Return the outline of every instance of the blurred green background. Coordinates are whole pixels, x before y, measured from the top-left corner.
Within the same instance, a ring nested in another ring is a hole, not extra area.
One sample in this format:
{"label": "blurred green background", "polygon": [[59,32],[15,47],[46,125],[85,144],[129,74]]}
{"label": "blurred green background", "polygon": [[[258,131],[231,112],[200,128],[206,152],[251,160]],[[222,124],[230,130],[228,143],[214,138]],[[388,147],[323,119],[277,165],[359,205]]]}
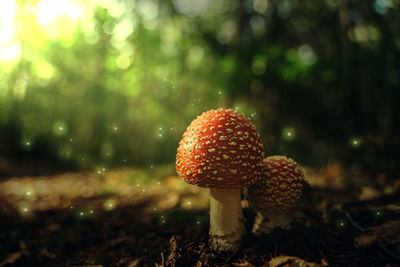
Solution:
{"label": "blurred green background", "polygon": [[250,117],[262,135],[266,155],[281,154],[293,157],[300,163],[318,167],[340,162],[356,173],[366,173],[372,177],[381,173],[396,178],[398,173],[400,133],[400,0],[218,0],[96,0],[0,0],[0,157],[3,161],[38,160],[79,169],[107,168],[122,166],[151,166],[159,164],[174,164],[178,143],[189,122],[204,111],[214,108],[234,108]]}

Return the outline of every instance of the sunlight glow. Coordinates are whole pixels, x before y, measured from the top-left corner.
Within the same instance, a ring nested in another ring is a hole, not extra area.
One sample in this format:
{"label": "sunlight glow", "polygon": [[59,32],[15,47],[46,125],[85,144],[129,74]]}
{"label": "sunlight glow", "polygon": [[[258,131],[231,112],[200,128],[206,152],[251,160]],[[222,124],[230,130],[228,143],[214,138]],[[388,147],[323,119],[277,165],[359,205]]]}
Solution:
{"label": "sunlight glow", "polygon": [[65,16],[71,21],[76,21],[82,15],[83,11],[82,7],[73,1],[67,0],[41,0],[36,6],[36,17],[39,24],[43,26],[53,23],[56,20],[61,16]]}
{"label": "sunlight glow", "polygon": [[0,61],[4,62],[8,62],[13,60],[19,58],[21,54],[21,48],[19,44],[15,40],[15,30],[13,24],[17,8],[17,6],[14,0],[2,0],[0,3]]}
{"label": "sunlight glow", "polygon": [[13,22],[16,10],[16,5],[14,0],[3,0],[1,1],[0,2],[0,46],[8,43],[13,39],[14,35],[14,31]]}
{"label": "sunlight glow", "polygon": [[[8,24],[6,20],[6,22],[0,21],[1,28],[0,29],[0,44],[5,44],[11,41],[13,38],[15,34],[14,28],[12,24],[10,23]],[[1,18],[0,18],[1,21],[3,19]]]}
{"label": "sunlight glow", "polygon": [[20,57],[21,55],[21,46],[17,43],[11,43],[11,44],[4,46],[5,47],[0,46],[0,61],[4,62],[8,62],[16,59]]}

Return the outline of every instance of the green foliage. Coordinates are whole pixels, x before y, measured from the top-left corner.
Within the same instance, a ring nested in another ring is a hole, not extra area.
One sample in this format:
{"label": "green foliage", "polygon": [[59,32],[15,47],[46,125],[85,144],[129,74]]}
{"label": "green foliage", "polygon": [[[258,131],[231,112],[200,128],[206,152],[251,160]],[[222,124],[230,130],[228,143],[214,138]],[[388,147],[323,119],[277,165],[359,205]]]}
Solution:
{"label": "green foliage", "polygon": [[[355,137],[363,139],[367,137],[386,138],[391,145],[398,127],[394,115],[398,108],[395,101],[398,97],[400,52],[398,1],[347,1],[335,0],[302,2],[290,0],[199,1],[111,0],[95,1],[5,0],[0,3],[1,16],[0,43],[0,134],[3,141],[0,145],[0,153],[6,156],[39,156],[87,167],[97,164],[105,165],[146,164],[173,162],[178,142],[187,125],[196,116],[209,109],[223,107],[237,108],[253,119],[263,136],[266,154],[282,153],[300,156],[307,163],[325,163],[332,157],[346,158],[342,149],[327,149],[333,146],[347,146],[350,157],[356,156],[367,162],[374,158],[352,154],[348,139]],[[381,149],[385,150],[385,159],[393,156],[393,150],[377,146],[356,151],[369,154]],[[281,132],[291,128],[297,134],[289,139]]]}

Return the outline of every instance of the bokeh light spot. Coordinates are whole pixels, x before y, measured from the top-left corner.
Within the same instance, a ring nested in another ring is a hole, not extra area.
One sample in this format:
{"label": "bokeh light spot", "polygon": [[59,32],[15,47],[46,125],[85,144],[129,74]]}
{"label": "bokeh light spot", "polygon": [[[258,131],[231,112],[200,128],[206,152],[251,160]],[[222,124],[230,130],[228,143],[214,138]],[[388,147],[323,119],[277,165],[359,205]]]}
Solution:
{"label": "bokeh light spot", "polygon": [[58,121],[56,121],[53,125],[53,133],[57,135],[64,135],[67,131],[67,126],[65,122],[60,120]]}
{"label": "bokeh light spot", "polygon": [[350,137],[349,143],[352,148],[356,148],[355,149],[360,147],[362,143],[362,140],[358,137],[352,137],[351,139]]}
{"label": "bokeh light spot", "polygon": [[189,17],[193,17],[201,15],[207,12],[210,2],[210,0],[198,0],[194,1],[182,0],[173,0],[173,3],[175,8],[178,12],[183,14]]}
{"label": "bokeh light spot", "polygon": [[296,136],[296,132],[294,128],[289,126],[288,127],[284,127],[282,130],[281,135],[282,133],[282,138],[286,141],[292,141]]}
{"label": "bokeh light spot", "polygon": [[113,199],[109,199],[107,200],[103,203],[103,205],[104,209],[109,211],[114,209],[116,206],[116,201]]}
{"label": "bokeh light spot", "polygon": [[258,57],[254,59],[252,63],[252,69],[253,73],[257,75],[261,75],[265,73],[266,67],[266,63],[264,58],[262,57]]}
{"label": "bokeh light spot", "polygon": [[54,69],[53,65],[48,62],[44,61],[36,61],[34,65],[35,72],[37,76],[43,79],[47,79],[46,80],[50,79],[54,76],[55,72],[55,67]]}
{"label": "bokeh light spot", "polygon": [[298,54],[300,58],[306,66],[312,65],[316,62],[317,58],[312,48],[308,44],[304,44],[298,48]]}
{"label": "bokeh light spot", "polygon": [[116,64],[118,68],[124,70],[128,68],[131,64],[131,62],[130,57],[124,54],[121,55],[116,58]]}
{"label": "bokeh light spot", "polygon": [[253,0],[253,8],[257,13],[264,14],[268,9],[269,4],[269,0]]}

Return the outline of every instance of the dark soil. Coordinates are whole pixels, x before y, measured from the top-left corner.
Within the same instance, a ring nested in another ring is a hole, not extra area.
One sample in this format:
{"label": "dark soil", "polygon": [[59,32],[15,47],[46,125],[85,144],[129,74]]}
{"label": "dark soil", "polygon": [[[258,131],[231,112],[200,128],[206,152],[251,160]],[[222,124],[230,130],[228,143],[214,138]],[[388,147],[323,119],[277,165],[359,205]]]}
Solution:
{"label": "dark soil", "polygon": [[[0,266],[203,266],[274,266],[267,261],[282,255],[294,256],[306,261],[327,266],[399,266],[400,258],[400,216],[399,207],[400,199],[399,194],[381,195],[371,200],[343,200],[343,196],[352,193],[343,191],[337,193],[316,188],[312,189],[315,208],[303,209],[303,219],[293,223],[291,230],[276,229],[269,234],[254,236],[249,232],[244,236],[242,246],[232,252],[219,254],[210,251],[207,245],[208,233],[208,213],[207,208],[182,209],[183,196],[191,196],[194,202],[199,194],[186,188],[175,190],[165,181],[160,186],[161,190],[156,194],[149,192],[145,197],[132,199],[129,194],[130,201],[122,200],[112,209],[104,209],[104,200],[110,196],[103,193],[84,198],[66,199],[61,198],[60,203],[67,201],[69,207],[59,208],[33,208],[31,213],[24,215],[15,208],[23,201],[10,195],[1,195],[0,200]],[[177,202],[158,210],[159,204],[169,200],[163,198],[172,191],[178,195]],[[245,207],[244,212],[247,221],[246,228],[250,230],[255,214],[249,209]],[[289,260],[278,266],[298,266]]]}

